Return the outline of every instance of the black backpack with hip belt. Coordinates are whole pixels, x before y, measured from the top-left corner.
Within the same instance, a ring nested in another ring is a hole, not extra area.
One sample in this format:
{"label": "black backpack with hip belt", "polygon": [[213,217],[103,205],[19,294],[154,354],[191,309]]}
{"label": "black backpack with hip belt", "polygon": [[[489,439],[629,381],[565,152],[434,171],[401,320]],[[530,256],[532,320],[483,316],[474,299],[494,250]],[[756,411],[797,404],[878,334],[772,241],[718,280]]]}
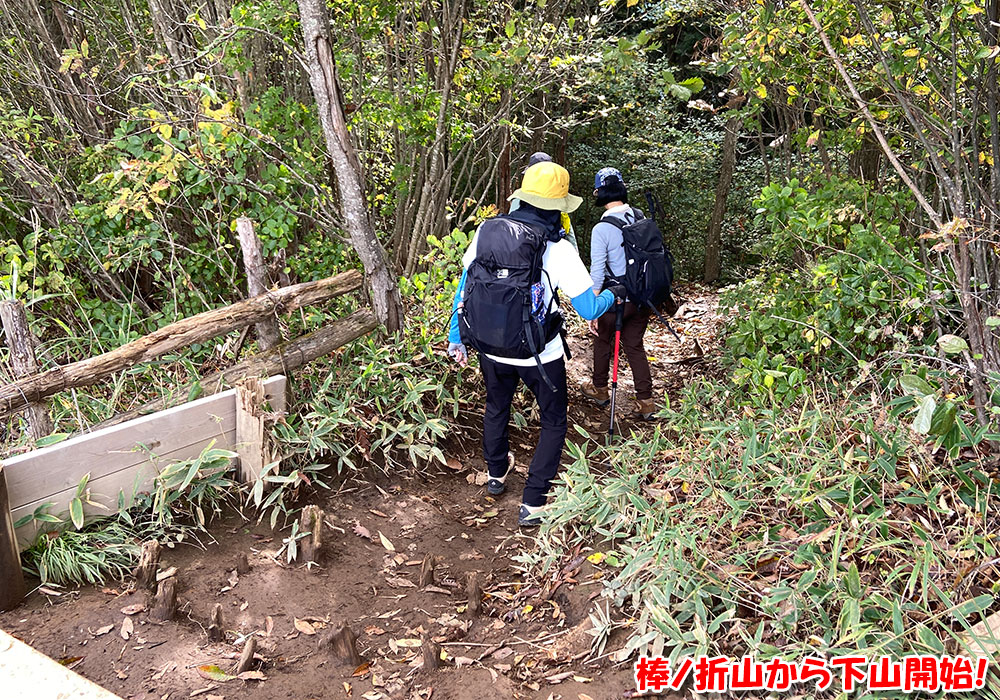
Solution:
{"label": "black backpack with hip belt", "polygon": [[552,299],[547,308],[544,303],[542,256],[550,236],[543,229],[504,215],[485,220],[478,230],[476,256],[468,270],[463,300],[458,309],[458,325],[463,343],[481,352],[501,357],[520,359],[534,358],[547,385],[552,386],[542,367],[540,352],[562,331],[562,317],[558,310],[556,291],[552,289]]}

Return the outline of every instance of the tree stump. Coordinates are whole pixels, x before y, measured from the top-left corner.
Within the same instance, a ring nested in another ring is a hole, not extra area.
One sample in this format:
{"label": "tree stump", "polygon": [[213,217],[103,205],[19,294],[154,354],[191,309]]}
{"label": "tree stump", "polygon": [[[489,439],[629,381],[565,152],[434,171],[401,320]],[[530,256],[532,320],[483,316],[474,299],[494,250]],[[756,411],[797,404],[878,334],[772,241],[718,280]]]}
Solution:
{"label": "tree stump", "polygon": [[243,648],[242,653],[236,668],[236,673],[239,674],[251,670],[256,650],[256,638],[252,636],[247,639]]}
{"label": "tree stump", "polygon": [[162,621],[168,621],[174,618],[177,608],[176,585],[176,577],[170,577],[160,582],[157,588],[157,592],[154,599],[150,617],[155,620]]}
{"label": "tree stump", "polygon": [[427,670],[438,669],[441,664],[441,646],[435,642],[428,634],[423,637],[421,648],[423,664],[423,668]]}
{"label": "tree stump", "polygon": [[321,638],[318,646],[320,651],[328,650],[332,656],[343,664],[353,669],[361,665],[362,660],[357,650],[356,636],[350,628],[342,623],[330,633]]}
{"label": "tree stump", "polygon": [[236,570],[238,575],[241,576],[248,574],[251,569],[247,555],[244,551],[237,554],[236,565]]}
{"label": "tree stump", "polygon": [[317,506],[308,504],[303,510],[300,518],[299,531],[311,533],[300,540],[298,544],[301,556],[301,561],[318,563],[319,551],[322,545],[322,529],[324,517],[324,512]]}
{"label": "tree stump", "polygon": [[157,577],[161,547],[157,540],[152,540],[144,543],[141,550],[139,562],[134,572],[137,588],[153,591],[157,590]]}
{"label": "tree stump", "polygon": [[469,575],[466,589],[467,597],[467,612],[469,616],[474,617],[480,616],[482,612],[482,601],[483,595],[478,572],[471,572]]}
{"label": "tree stump", "polygon": [[211,641],[218,642],[224,641],[225,637],[224,625],[222,613],[222,604],[216,604],[213,610],[210,624],[208,630],[208,634]]}
{"label": "tree stump", "polygon": [[419,587],[424,588],[434,583],[434,555],[427,554],[423,560],[419,577]]}

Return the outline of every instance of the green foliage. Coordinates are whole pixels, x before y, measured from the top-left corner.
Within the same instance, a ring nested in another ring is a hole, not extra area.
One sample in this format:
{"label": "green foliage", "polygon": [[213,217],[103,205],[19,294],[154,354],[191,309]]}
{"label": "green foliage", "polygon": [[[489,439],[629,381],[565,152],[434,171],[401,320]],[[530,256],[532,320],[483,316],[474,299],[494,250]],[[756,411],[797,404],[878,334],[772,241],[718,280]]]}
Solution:
{"label": "green foliage", "polygon": [[[968,563],[992,560],[997,556],[989,523],[996,523],[992,482],[980,457],[948,462],[934,459],[912,441],[908,427],[881,412],[880,403],[826,399],[826,387],[809,382],[809,403],[791,412],[784,407],[754,408],[739,403],[726,385],[697,383],[686,390],[676,409],[661,412],[662,423],[650,434],[635,435],[609,450],[590,442],[571,448],[572,460],[548,514],[540,552],[525,552],[520,561],[544,570],[557,564],[564,548],[596,537],[599,549],[610,554],[602,564],[605,598],[625,610],[627,642],[618,659],[640,653],[669,655],[721,654],[792,658],[818,653],[935,653],[992,610],[999,586],[989,575],[963,576]],[[966,431],[964,447],[972,455],[985,436]]]}
{"label": "green foliage", "polygon": [[[782,355],[791,365],[834,371],[857,369],[890,351],[903,352],[922,344],[931,312],[922,300],[929,290],[914,244],[901,233],[895,217],[897,202],[887,196],[873,193],[854,181],[834,179],[810,191],[794,180],[785,185],[772,184],[765,187],[758,202],[761,220],[767,223],[773,252],[757,277],[731,289],[723,297],[723,305],[733,316],[726,344],[734,357],[757,356],[761,351],[772,357]],[[801,264],[792,268],[794,258]]]}

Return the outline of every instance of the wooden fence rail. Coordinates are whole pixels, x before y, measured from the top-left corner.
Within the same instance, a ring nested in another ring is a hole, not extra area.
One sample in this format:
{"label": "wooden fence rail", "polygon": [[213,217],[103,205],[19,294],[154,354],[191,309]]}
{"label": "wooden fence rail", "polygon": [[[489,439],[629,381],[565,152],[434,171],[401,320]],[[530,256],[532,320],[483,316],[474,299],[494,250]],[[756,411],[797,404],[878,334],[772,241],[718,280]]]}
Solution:
{"label": "wooden fence rail", "polygon": [[282,311],[290,311],[300,307],[320,303],[361,288],[362,275],[353,269],[333,277],[277,289],[228,306],[203,312],[167,325],[149,334],[109,352],[22,378],[0,387],[0,416],[8,415],[63,390],[90,385],[116,372],[194,343],[199,343],[249,325]]}

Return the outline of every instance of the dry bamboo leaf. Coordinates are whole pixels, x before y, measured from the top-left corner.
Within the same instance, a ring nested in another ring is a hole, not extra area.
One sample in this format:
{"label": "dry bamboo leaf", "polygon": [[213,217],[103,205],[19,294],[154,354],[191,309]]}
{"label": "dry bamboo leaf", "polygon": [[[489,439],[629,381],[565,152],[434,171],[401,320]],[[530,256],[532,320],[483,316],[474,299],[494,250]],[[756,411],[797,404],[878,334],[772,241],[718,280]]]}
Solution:
{"label": "dry bamboo leaf", "polygon": [[316,634],[314,626],[307,621],[298,618],[294,618],[294,627],[299,631],[307,635],[314,635]]}
{"label": "dry bamboo leaf", "polygon": [[385,549],[392,552],[396,552],[396,549],[393,543],[384,535],[379,531],[378,533],[381,543]]}

